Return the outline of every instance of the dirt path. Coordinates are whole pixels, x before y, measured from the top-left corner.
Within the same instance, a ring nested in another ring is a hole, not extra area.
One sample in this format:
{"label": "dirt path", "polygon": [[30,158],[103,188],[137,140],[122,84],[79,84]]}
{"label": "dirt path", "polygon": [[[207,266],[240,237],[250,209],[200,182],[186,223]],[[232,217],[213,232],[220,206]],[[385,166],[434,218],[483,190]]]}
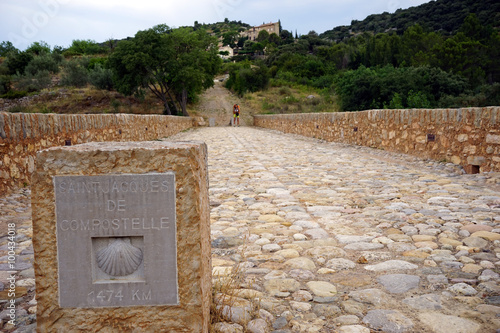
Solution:
{"label": "dirt path", "polygon": [[245,126],[249,126],[253,124],[253,119],[249,112],[241,104],[241,100],[224,87],[224,83],[219,81],[222,77],[216,79],[214,86],[206,91],[200,97],[200,102],[195,107],[196,115],[204,118],[207,124],[209,124],[209,119],[214,117],[215,126],[228,126],[232,117],[232,109],[234,104],[236,103],[240,104],[241,112],[240,121],[240,125]]}

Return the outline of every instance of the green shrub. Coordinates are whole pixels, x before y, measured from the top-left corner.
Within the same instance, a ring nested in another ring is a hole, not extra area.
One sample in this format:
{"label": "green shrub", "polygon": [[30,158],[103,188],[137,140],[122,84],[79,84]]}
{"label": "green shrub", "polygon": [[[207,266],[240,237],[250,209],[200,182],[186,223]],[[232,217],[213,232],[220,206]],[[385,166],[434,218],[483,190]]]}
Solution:
{"label": "green shrub", "polygon": [[7,92],[7,93],[0,96],[1,98],[12,99],[16,99],[24,97],[28,95],[28,92],[26,91],[17,91],[11,90]]}
{"label": "green shrub", "polygon": [[282,86],[284,87],[280,87],[280,90],[279,88],[278,92],[280,95],[290,96],[292,93],[290,88],[286,86]]}
{"label": "green shrub", "polygon": [[93,70],[90,71],[89,76],[89,80],[92,85],[99,89],[112,90],[113,88],[113,77],[112,79],[113,74],[111,69],[103,68],[101,64],[98,63]]}
{"label": "green shrub", "polygon": [[51,77],[49,71],[45,70],[40,70],[35,74],[27,73],[24,75],[15,75],[14,78],[15,86],[19,89],[24,90],[30,92],[39,91],[48,87],[51,83]]}
{"label": "green shrub", "polygon": [[22,74],[24,73],[26,67],[33,58],[33,54],[25,51],[21,52],[17,51],[10,52],[6,59],[5,63],[9,71],[9,74],[13,75],[17,73]]}
{"label": "green shrub", "polygon": [[29,74],[34,75],[41,71],[47,71],[54,74],[59,72],[59,66],[57,62],[52,55],[44,53],[38,56],[35,56],[28,64],[25,69],[25,74]]}
{"label": "green shrub", "polygon": [[26,113],[28,112],[28,108],[25,106],[20,105],[16,105],[9,108],[8,111],[12,113]]}
{"label": "green shrub", "polygon": [[412,89],[410,91],[407,98],[407,107],[410,108],[430,108],[431,104],[428,99],[426,95],[420,91],[416,92],[415,93]]}
{"label": "green shrub", "polygon": [[89,81],[89,74],[87,70],[88,60],[86,59],[73,59],[65,62],[64,70],[61,79],[61,85],[80,87],[86,86]]}
{"label": "green shrub", "polygon": [[11,77],[8,75],[0,75],[0,95],[2,95],[8,93],[11,89]]}

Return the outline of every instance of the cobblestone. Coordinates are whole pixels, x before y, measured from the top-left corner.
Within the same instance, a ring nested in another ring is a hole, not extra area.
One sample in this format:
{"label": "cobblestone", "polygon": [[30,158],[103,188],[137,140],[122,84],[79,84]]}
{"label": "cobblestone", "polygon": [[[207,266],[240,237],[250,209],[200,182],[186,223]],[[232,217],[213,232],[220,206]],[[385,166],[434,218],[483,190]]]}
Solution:
{"label": "cobblestone", "polygon": [[[385,332],[495,332],[500,326],[500,176],[496,173],[465,175],[458,166],[363,147],[351,146],[249,127],[210,127],[183,132],[166,140],[198,140],[207,142],[209,155],[212,255],[215,280],[235,277],[237,302],[223,305],[229,322],[214,325],[215,332],[365,332],[377,330]],[[7,263],[7,222],[16,222],[18,237],[17,252],[22,260],[17,276],[18,289],[23,291],[18,300],[18,327],[10,326],[4,318],[0,330],[22,332],[34,327],[36,307],[32,265],[30,191],[21,188],[15,193],[0,199],[0,250],[0,267]],[[8,272],[0,270],[0,283],[7,284]],[[6,304],[5,293],[0,299],[3,311]]]}

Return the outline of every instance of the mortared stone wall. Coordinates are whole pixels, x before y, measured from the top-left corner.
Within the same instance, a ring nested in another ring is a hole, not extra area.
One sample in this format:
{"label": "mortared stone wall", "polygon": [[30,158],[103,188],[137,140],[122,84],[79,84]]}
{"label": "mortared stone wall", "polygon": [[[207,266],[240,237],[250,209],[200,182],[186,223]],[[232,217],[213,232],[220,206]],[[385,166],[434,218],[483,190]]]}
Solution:
{"label": "mortared stone wall", "polygon": [[483,108],[434,109],[380,110],[372,110],[356,112],[348,112],[301,114],[259,115],[254,117],[254,125],[260,127],[336,142],[365,146],[413,155],[424,158],[446,161],[463,166],[468,173],[487,172],[500,172],[500,107],[485,107]]}

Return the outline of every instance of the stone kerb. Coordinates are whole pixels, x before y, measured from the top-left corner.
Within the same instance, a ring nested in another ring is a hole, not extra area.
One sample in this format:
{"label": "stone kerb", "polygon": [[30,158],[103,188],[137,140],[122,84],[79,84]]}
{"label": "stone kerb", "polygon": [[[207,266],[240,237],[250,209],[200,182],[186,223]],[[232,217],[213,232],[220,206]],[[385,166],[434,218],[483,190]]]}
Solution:
{"label": "stone kerb", "polygon": [[500,171],[500,107],[486,107],[484,108],[439,109],[381,110],[370,110],[357,112],[275,115],[262,115],[254,116],[254,125],[261,127],[337,142],[366,146],[410,154],[420,157],[447,161],[463,166],[468,171]]}
{"label": "stone kerb", "polygon": [[151,115],[136,115],[120,114],[98,115],[69,115],[47,114],[17,114],[0,112],[0,194],[4,193],[16,186],[26,186],[30,184],[30,175],[34,169],[34,160],[36,152],[42,149],[57,146],[71,145],[89,142],[118,141],[142,141],[159,139],[170,136],[193,126],[193,119],[186,117]]}
{"label": "stone kerb", "polygon": [[208,193],[207,148],[204,143],[194,142],[171,143],[156,141],[152,142],[128,142],[90,143],[67,147],[53,147],[37,153],[35,170],[33,174],[32,197],[34,263],[37,293],[37,328],[39,332],[136,332],[208,332],[211,291],[211,259]]}

